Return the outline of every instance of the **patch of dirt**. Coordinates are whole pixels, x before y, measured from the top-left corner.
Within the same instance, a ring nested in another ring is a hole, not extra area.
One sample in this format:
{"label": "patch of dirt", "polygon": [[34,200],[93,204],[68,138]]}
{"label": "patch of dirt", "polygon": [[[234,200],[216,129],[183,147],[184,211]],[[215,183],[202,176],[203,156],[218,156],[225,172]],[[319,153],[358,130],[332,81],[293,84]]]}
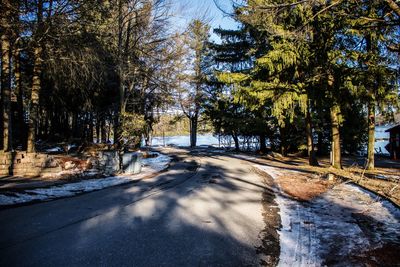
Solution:
{"label": "patch of dirt", "polygon": [[253,169],[253,171],[263,178],[263,182],[265,186],[264,191],[262,195],[262,201],[263,211],[262,213],[265,226],[259,235],[262,241],[262,245],[256,248],[257,254],[261,255],[260,266],[275,266],[279,263],[280,250],[279,235],[277,231],[281,226],[280,216],[278,215],[279,209],[277,204],[275,201],[275,196],[273,188],[276,186],[271,176],[257,169]]}
{"label": "patch of dirt", "polygon": [[54,158],[56,159],[56,160],[62,168],[63,170],[67,169],[71,169],[76,168],[82,170],[86,170],[92,168],[92,162],[91,164],[90,160],[83,160],[78,158],[67,156],[58,156]]}
{"label": "patch of dirt", "polygon": [[282,191],[288,195],[300,201],[308,201],[320,195],[328,190],[331,184],[327,181],[325,181],[318,179],[314,179],[310,178],[303,174],[290,174],[288,173],[278,178],[277,181]]}
{"label": "patch of dirt", "polygon": [[399,250],[400,244],[394,243],[387,243],[382,246],[378,248],[372,249],[362,253],[361,255],[353,257],[356,262],[360,263],[365,266],[370,267],[391,267],[400,266],[400,259]]}
{"label": "patch of dirt", "polygon": [[[372,171],[365,170],[362,166],[354,163],[355,159],[347,158],[343,160],[343,169],[335,169],[330,167],[329,163],[329,159],[319,159],[320,166],[318,167],[308,165],[307,158],[291,156],[285,157],[272,157],[268,155],[259,158],[257,161],[268,165],[274,167],[302,172],[306,175],[308,173],[323,177],[332,174],[343,180],[350,180],[355,183],[391,201],[399,207],[400,207],[400,169],[395,165],[381,163],[379,167]],[[297,193],[296,190],[288,190],[292,186],[289,186],[286,191],[283,187],[284,192],[294,197],[297,195],[302,199],[302,194]],[[385,177],[385,179],[377,178],[378,177]],[[306,200],[309,197],[304,196]],[[308,186],[305,183],[304,186]],[[380,161],[385,162],[385,160]]]}

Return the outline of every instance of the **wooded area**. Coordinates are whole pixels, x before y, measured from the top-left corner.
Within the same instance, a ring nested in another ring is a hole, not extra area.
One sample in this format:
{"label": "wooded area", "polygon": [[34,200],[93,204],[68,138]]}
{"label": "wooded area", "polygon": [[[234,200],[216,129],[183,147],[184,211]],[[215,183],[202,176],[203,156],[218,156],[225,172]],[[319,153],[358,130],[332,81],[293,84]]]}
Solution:
{"label": "wooded area", "polygon": [[311,165],[318,165],[316,154],[325,155],[332,151],[332,167],[341,168],[341,153],[355,153],[368,144],[368,169],[374,169],[374,146],[375,116],[379,115],[390,119],[399,109],[399,97],[400,11],[399,4],[391,0],[337,1],[309,0],[296,1],[264,0],[232,1],[234,13],[228,14],[241,25],[237,30],[213,29],[221,39],[220,43],[210,41],[210,27],[204,19],[196,19],[181,29],[174,28],[169,0],[31,0],[1,0],[1,133],[1,146],[4,153],[17,149],[35,153],[40,143],[115,143],[115,149],[123,149],[128,146],[138,147],[143,136],[149,145],[154,126],[163,110],[180,109],[190,122],[191,146],[196,146],[196,136],[199,120],[210,120],[215,133],[232,137],[238,150],[240,137],[255,136],[259,138],[260,150],[266,153],[268,140],[270,149],[283,153],[306,151]]}

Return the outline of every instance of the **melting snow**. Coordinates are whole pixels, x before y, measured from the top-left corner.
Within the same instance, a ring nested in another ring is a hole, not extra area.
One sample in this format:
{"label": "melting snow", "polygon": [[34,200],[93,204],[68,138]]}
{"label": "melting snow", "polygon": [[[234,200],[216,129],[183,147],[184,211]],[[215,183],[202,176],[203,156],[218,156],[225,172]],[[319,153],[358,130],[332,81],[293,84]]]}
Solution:
{"label": "melting snow", "polygon": [[158,153],[154,153],[157,154],[157,157],[147,158],[142,159],[142,163],[143,167],[142,168],[142,172],[145,172],[149,170],[154,172],[154,171],[158,172],[163,170],[167,168],[171,160],[171,158],[170,157],[163,154]]}
{"label": "melting snow", "polygon": [[64,151],[62,148],[58,147],[53,147],[55,148],[50,148],[45,151],[47,152],[60,152]]}
{"label": "melting snow", "polygon": [[79,193],[92,191],[102,189],[108,187],[126,183],[140,179],[150,174],[161,171],[167,168],[171,160],[172,159],[168,156],[158,153],[158,156],[154,158],[150,158],[142,159],[142,163],[143,167],[141,173],[135,175],[125,176],[113,176],[104,178],[83,180],[78,182],[64,184],[47,188],[41,188],[30,190],[26,190],[22,193],[16,193],[14,192],[6,194],[0,194],[0,205],[10,205],[40,200],[47,200],[62,197],[72,196]]}
{"label": "melting snow", "polygon": [[[341,184],[309,202],[301,203],[286,196],[281,191],[277,196],[277,202],[279,206],[282,226],[279,231],[281,250],[279,266],[321,266],[325,265],[346,266],[353,265],[351,257],[371,248],[379,247],[385,242],[393,242],[400,243],[400,210],[388,201],[378,199],[376,195],[351,184]],[[272,176],[274,179],[285,173],[278,169],[269,166],[253,165]],[[366,221],[368,226],[362,229]]]}
{"label": "melting snow", "polygon": [[257,159],[256,157],[243,154],[232,154],[233,157],[240,159],[252,161],[258,160]]}

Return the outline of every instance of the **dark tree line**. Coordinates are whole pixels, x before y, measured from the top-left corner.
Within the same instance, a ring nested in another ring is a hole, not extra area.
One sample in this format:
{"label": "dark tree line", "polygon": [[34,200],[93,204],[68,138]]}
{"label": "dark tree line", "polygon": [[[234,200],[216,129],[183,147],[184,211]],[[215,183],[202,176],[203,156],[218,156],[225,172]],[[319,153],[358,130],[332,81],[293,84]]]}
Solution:
{"label": "dark tree line", "polygon": [[278,150],[284,155],[289,152],[304,151],[308,154],[310,165],[318,165],[315,153],[324,154],[331,150],[332,165],[337,168],[341,168],[341,157],[343,150],[348,153],[355,153],[366,144],[368,148],[368,169],[374,169],[374,144],[375,118],[377,114],[390,117],[398,107],[399,94],[398,85],[398,66],[400,28],[399,5],[393,1],[287,1],[266,0],[262,1],[234,1],[234,12],[230,15],[242,26],[237,30],[216,29],[215,33],[222,39],[222,44],[210,44],[213,55],[215,73],[209,76],[209,98],[205,105],[207,115],[213,122],[216,132],[232,136],[239,150],[238,136],[258,136],[260,141],[260,150],[266,151],[265,138],[269,140],[272,150]]}
{"label": "dark tree line", "polygon": [[368,150],[368,169],[374,169],[374,135],[376,115],[390,117],[398,108],[399,92],[398,87],[400,24],[399,3],[390,0],[286,1],[277,0],[249,1],[234,1],[232,17],[241,25],[237,30],[214,29],[222,43],[209,43],[210,28],[204,21],[197,19],[176,33],[171,30],[171,13],[165,0],[2,0],[0,24],[1,44],[1,147],[4,152],[19,148],[33,153],[40,142],[114,142],[116,147],[122,149],[129,144],[138,146],[142,137],[150,144],[153,126],[162,110],[170,106],[179,107],[190,122],[191,146],[195,146],[198,124],[206,119],[212,122],[216,133],[232,137],[236,148],[240,150],[240,141],[258,137],[260,150],[265,152],[268,147],[285,155],[290,152],[303,151],[307,154],[311,165],[318,165],[316,155],[331,152],[332,165],[340,169],[342,152],[354,153],[367,144]]}
{"label": "dark tree line", "polygon": [[174,45],[176,36],[168,28],[170,15],[167,3],[162,0],[112,0],[96,1],[70,0],[66,1],[50,0],[1,0],[1,71],[2,137],[1,144],[3,151],[21,148],[30,152],[34,152],[39,141],[43,140],[55,142],[69,141],[84,142],[107,142],[114,138],[116,144],[122,146],[132,134],[148,135],[155,120],[154,111],[169,102],[169,93],[174,81],[171,74],[174,70],[175,52]]}

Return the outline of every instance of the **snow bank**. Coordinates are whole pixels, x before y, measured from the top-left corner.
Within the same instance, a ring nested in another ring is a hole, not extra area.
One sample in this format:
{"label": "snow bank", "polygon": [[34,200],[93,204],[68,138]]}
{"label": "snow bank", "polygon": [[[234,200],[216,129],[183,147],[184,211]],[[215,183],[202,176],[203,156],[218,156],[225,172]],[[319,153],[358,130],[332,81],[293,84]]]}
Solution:
{"label": "snow bank", "polygon": [[51,148],[44,150],[47,152],[61,152],[65,150],[59,147],[53,147],[55,148]]}
{"label": "snow bank", "polygon": [[[400,210],[386,200],[381,200],[375,195],[354,185],[348,184],[341,184],[309,202],[299,202],[288,197],[281,192],[275,197],[279,206],[282,226],[279,231],[281,250],[279,266],[320,266],[329,265],[354,266],[351,255],[358,255],[369,248],[381,246],[383,242],[400,241]],[[269,166],[253,165],[257,168],[269,174],[275,179],[291,171],[284,171]],[[369,231],[363,231],[363,226],[367,221]]]}
{"label": "snow bank", "polygon": [[95,179],[88,179],[77,182],[64,184],[47,188],[41,188],[30,190],[26,190],[21,193],[10,192],[6,194],[0,194],[0,205],[10,205],[34,201],[49,200],[62,197],[72,196],[84,192],[88,192],[97,190],[112,186],[123,184],[137,180],[151,174],[159,172],[167,168],[171,160],[172,159],[168,156],[158,153],[158,157],[152,158],[142,159],[143,168],[141,173],[139,174],[127,176],[117,176]]}
{"label": "snow bank", "polygon": [[157,154],[157,157],[148,158],[144,158],[142,159],[142,163],[143,169],[142,167],[142,172],[151,171],[155,172],[154,171],[158,172],[163,170],[167,168],[171,160],[171,157],[165,155],[157,152],[154,153]]}
{"label": "snow bank", "polygon": [[252,161],[258,160],[257,159],[256,157],[243,154],[232,154],[233,157],[240,159]]}

